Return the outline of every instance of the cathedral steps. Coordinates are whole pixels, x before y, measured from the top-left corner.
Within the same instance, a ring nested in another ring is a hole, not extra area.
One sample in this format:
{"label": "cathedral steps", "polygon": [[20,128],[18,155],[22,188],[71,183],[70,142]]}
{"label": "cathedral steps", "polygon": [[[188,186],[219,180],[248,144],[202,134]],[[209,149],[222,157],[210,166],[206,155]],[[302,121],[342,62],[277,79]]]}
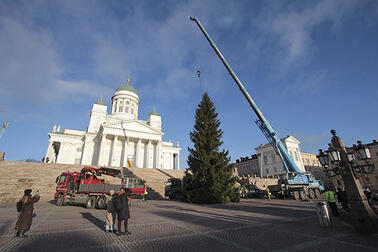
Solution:
{"label": "cathedral steps", "polygon": [[[0,161],[0,202],[17,202],[23,195],[24,189],[30,188],[35,191],[39,189],[41,197],[41,201],[49,201],[53,199],[56,187],[55,180],[57,176],[66,171],[80,171],[85,165],[70,165],[62,164],[40,163],[27,162],[5,161]],[[152,169],[146,168],[130,168],[124,170],[126,176],[135,177],[140,178],[147,185],[150,199],[160,199],[164,197],[165,182],[171,177],[182,178],[185,171]],[[120,183],[120,179],[108,176],[101,177],[108,183],[116,184]],[[90,166],[94,168],[99,166]]]}

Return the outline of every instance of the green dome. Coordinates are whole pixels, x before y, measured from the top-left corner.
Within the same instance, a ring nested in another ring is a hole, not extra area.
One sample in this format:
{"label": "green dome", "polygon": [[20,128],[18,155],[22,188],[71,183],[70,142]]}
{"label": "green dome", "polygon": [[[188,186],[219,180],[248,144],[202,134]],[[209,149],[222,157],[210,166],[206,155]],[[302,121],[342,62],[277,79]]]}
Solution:
{"label": "green dome", "polygon": [[116,93],[118,91],[129,91],[135,93],[137,95],[138,95],[136,90],[131,86],[129,84],[129,80],[127,80],[127,83],[123,85],[122,85],[116,89]]}
{"label": "green dome", "polygon": [[103,100],[102,95],[101,98],[95,102],[95,104],[107,106],[107,105]]}
{"label": "green dome", "polygon": [[161,116],[156,112],[155,107],[154,105],[154,109],[150,114],[150,115]]}

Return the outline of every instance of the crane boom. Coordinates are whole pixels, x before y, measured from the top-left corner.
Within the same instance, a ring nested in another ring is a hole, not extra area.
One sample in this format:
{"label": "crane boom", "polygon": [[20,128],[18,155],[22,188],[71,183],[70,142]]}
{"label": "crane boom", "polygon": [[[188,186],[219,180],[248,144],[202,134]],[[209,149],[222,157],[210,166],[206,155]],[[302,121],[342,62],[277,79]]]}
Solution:
{"label": "crane boom", "polygon": [[295,163],[285,147],[270,124],[265,118],[262,113],[246,90],[221,53],[204,28],[196,17],[189,16],[189,19],[197,24],[200,29],[228,71],[241,91],[258,118],[256,122],[259,127],[268,140],[272,145],[281,158],[283,162],[285,169],[289,172],[293,172],[300,173],[301,171]]}

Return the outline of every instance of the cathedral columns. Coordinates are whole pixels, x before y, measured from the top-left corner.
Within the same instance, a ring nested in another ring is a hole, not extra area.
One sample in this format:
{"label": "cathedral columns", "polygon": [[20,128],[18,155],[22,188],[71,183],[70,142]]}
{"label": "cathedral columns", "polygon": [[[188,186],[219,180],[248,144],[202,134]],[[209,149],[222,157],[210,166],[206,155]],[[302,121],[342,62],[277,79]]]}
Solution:
{"label": "cathedral columns", "polygon": [[179,170],[180,170],[180,162],[179,153],[177,153],[176,156],[176,163],[177,161],[176,165],[176,169]]}
{"label": "cathedral columns", "polygon": [[102,134],[100,147],[98,159],[98,165],[103,165],[103,155],[105,144],[106,134]]}
{"label": "cathedral columns", "polygon": [[117,151],[117,142],[118,136],[114,135],[112,142],[110,156],[110,160],[109,165],[112,166],[119,166],[114,164],[115,159],[115,155]]}
{"label": "cathedral columns", "polygon": [[123,165],[123,167],[127,167],[127,162],[128,158],[127,154],[128,142],[128,137],[125,137],[124,146],[123,161],[122,167]]}
{"label": "cathedral columns", "polygon": [[156,145],[156,167],[157,169],[161,169],[161,152],[162,148],[161,144],[162,145],[161,141],[158,141]]}
{"label": "cathedral columns", "polygon": [[50,161],[51,159],[50,154],[51,156],[53,142],[51,141],[49,141],[49,143],[47,151],[45,156],[45,160],[48,156],[49,158]]}
{"label": "cathedral columns", "polygon": [[146,168],[152,168],[151,161],[151,140],[146,140],[148,141],[147,146],[147,152],[146,159],[147,157],[146,164]]}
{"label": "cathedral columns", "polygon": [[139,168],[140,158],[139,156],[140,152],[140,144],[141,140],[139,137],[137,140],[136,148],[135,159],[135,163],[134,167],[137,168]]}

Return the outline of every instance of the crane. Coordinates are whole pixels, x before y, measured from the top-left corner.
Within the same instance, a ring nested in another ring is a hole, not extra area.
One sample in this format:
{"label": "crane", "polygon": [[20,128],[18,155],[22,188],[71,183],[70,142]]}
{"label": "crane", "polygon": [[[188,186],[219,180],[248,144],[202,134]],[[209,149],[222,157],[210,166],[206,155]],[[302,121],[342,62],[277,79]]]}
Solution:
{"label": "crane", "polygon": [[[206,31],[197,18],[190,15],[189,19],[197,24],[200,29],[222,62],[246,99],[258,118],[255,122],[281,159],[286,171],[286,177],[280,181],[281,183],[287,187],[287,192],[294,193],[294,199],[301,191],[301,195],[309,193],[311,198],[313,193],[317,192],[320,196],[320,191],[325,189],[324,188],[321,181],[315,180],[311,173],[307,172],[302,172],[296,164],[279,138],[277,134],[271,125],[266,119],[243,85],[219,50]],[[295,190],[291,190],[295,187],[289,185],[300,185]],[[310,189],[304,186],[310,185]],[[279,193],[283,193],[281,189]],[[308,191],[312,189],[312,193]],[[301,198],[305,198],[305,196],[301,196]],[[316,189],[319,191],[314,191]]]}

